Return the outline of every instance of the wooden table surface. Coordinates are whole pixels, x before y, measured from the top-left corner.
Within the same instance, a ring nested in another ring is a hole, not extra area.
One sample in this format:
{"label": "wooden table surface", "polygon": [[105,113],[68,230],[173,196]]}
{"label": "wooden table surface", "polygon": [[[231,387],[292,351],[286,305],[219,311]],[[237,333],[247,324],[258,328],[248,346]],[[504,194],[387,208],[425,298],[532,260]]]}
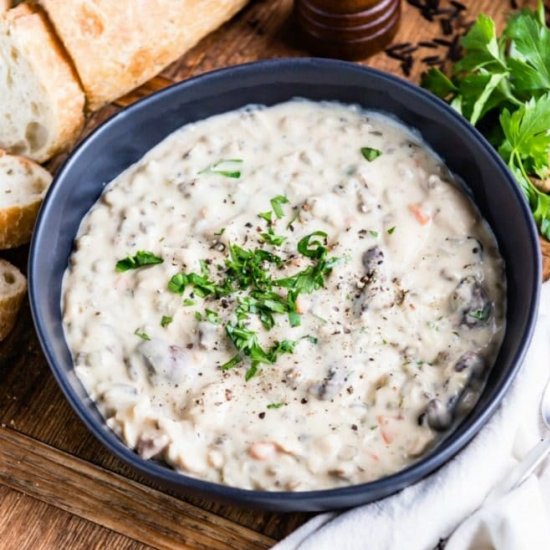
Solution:
{"label": "wooden table surface", "polygon": [[[29,309],[25,303],[14,331],[0,346],[0,548],[4,550],[19,549],[64,549],[219,548],[254,549],[270,547],[309,518],[311,514],[280,514],[237,508],[198,498],[178,499],[142,479],[109,453],[87,430],[69,406],[56,384],[39,347],[31,321]],[[300,47],[293,18],[291,0],[257,0],[250,3],[237,17],[207,38],[157,77],[128,96],[96,113],[89,121],[88,130],[126,105],[169,84],[221,67],[254,60],[277,57],[307,55]],[[395,42],[427,40],[441,35],[440,23],[426,21],[417,10],[404,2],[402,23]],[[492,15],[501,26],[510,7],[509,0],[461,0],[468,6],[467,17],[473,18],[480,10]],[[366,61],[371,66],[399,73],[399,62],[381,53]],[[21,249],[1,254],[24,269],[27,250]],[[422,69],[421,62],[416,62],[410,77],[416,82]],[[421,52],[423,56],[434,55],[434,49]],[[450,7],[448,0],[440,0],[441,7]]]}

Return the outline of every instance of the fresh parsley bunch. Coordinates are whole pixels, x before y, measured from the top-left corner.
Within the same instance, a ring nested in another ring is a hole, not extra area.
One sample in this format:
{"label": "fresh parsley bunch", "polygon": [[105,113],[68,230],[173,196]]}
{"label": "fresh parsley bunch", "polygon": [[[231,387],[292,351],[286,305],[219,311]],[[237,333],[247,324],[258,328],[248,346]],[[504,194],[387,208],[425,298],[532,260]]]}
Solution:
{"label": "fresh parsley bunch", "polygon": [[539,0],[536,11],[525,9],[511,16],[501,36],[497,36],[494,20],[482,14],[462,40],[464,54],[461,60],[455,64],[450,79],[440,69],[432,68],[423,76],[422,85],[446,101],[482,131],[495,147],[514,175],[529,203],[540,232],[546,239],[550,241],[550,195],[533,183],[550,178],[550,30],[546,24],[543,2]]}

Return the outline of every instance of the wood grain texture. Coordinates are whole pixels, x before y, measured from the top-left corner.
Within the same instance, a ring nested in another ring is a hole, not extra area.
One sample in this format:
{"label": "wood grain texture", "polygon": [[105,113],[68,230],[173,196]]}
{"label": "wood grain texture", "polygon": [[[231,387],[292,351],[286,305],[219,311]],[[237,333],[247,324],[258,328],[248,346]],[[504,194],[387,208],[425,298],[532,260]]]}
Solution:
{"label": "wood grain texture", "polygon": [[98,467],[9,429],[0,428],[0,479],[2,484],[49,504],[146,544],[163,550],[181,546],[213,550],[225,548],[245,549],[266,548],[272,545],[273,540],[199,508]]}
{"label": "wood grain texture", "polygon": [[[173,547],[184,547],[222,548],[218,530],[247,547],[263,548],[288,534],[309,518],[312,514],[279,514],[232,507],[206,499],[194,498],[176,499],[141,478],[108,452],[89,433],[71,409],[58,388],[47,366],[38,344],[26,303],[13,333],[0,346],[0,424],[5,427],[0,429],[0,548],[33,548],[70,548],[74,550],[93,548],[143,548],[142,544],[155,546],[156,537]],[[301,46],[297,28],[292,16],[292,0],[253,0],[239,16],[205,39],[161,74],[130,94],[94,114],[87,124],[86,134],[107,118],[133,102],[173,83],[218,68],[259,59],[308,55]],[[403,20],[395,42],[416,42],[440,36],[439,23],[422,20],[416,10],[403,2]],[[496,18],[499,28],[503,25],[509,4],[507,0],[463,0],[472,16],[483,10]],[[381,53],[364,62],[369,65],[392,72],[399,71],[399,62]],[[1,256],[26,270],[27,246],[6,252]],[[112,496],[119,505],[115,520],[108,518],[107,495]],[[412,68],[411,79],[417,82],[423,67],[417,61]],[[80,495],[78,490],[66,491],[66,480],[74,488],[86,487],[86,495]],[[57,157],[48,166],[53,172],[65,158]],[[166,518],[157,524],[150,519],[164,513]],[[123,500],[128,486],[135,498]],[[550,264],[550,244],[545,250]],[[135,522],[141,525],[136,538]],[[97,524],[109,526],[109,530]]]}
{"label": "wood grain texture", "polygon": [[89,550],[115,549],[120,550],[149,550],[151,547],[92,523],[16,491],[0,486],[0,543],[2,550],[22,550],[29,549],[54,550],[78,548],[85,548]]}

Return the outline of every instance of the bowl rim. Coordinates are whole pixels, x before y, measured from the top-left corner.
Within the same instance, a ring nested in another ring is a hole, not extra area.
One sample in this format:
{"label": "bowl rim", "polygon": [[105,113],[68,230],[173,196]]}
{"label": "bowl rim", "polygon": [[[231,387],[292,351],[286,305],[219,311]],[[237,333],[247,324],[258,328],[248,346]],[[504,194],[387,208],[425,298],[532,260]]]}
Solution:
{"label": "bowl rim", "polygon": [[[40,208],[30,247],[28,264],[30,309],[38,339],[51,371],[69,403],[90,432],[114,455],[144,475],[152,476],[169,484],[246,504],[257,504],[268,501],[272,504],[293,502],[295,511],[300,509],[300,502],[323,499],[327,509],[340,507],[339,500],[373,491],[390,495],[407,486],[418,482],[444,465],[473,439],[493,415],[520,370],[534,332],[541,287],[541,254],[538,242],[538,232],[527,204],[512,175],[498,154],[477,129],[442,100],[419,86],[392,74],[352,62],[311,57],[298,57],[255,61],[214,70],[171,85],[139,100],[123,109],[103,122],[81,141],[59,168]],[[245,489],[196,478],[151,460],[144,460],[125,444],[105,423],[99,426],[90,411],[90,407],[97,407],[93,401],[88,404],[77,395],[64,369],[57,364],[56,355],[46,335],[44,327],[46,323],[39,308],[40,281],[35,260],[44,231],[43,227],[54,202],[56,191],[91,142],[109,132],[111,127],[135,112],[174,94],[180,94],[197,82],[206,83],[222,78],[237,78],[242,74],[274,71],[278,68],[297,69],[307,66],[321,71],[326,68],[360,72],[373,75],[380,80],[405,89],[436,110],[444,111],[466,130],[478,147],[483,149],[493,158],[519,203],[530,237],[529,243],[537,260],[530,283],[532,290],[526,329],[510,361],[512,367],[508,376],[494,392],[493,398],[460,435],[450,440],[434,454],[424,457],[405,468],[387,476],[369,482],[334,488],[303,491],[272,491]]]}

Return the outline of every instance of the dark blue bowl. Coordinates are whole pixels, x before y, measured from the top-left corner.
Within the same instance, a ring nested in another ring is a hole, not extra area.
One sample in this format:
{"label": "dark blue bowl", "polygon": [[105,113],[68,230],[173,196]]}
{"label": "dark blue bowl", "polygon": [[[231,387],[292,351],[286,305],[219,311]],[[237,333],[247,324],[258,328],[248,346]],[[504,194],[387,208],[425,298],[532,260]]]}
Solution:
{"label": "dark blue bowl", "polygon": [[[234,503],[282,511],[315,511],[355,506],[387,496],[415,482],[441,466],[465,446],[493,414],[520,367],[533,331],[540,288],[540,255],[536,230],[526,203],[508,171],[493,149],[477,131],[445,104],[421,89],[390,75],[350,63],[315,59],[292,59],[261,62],[221,70],[172,86],[133,105],[104,123],[77,148],[59,171],[41,209],[31,247],[29,266],[30,301],[35,324],[42,347],[56,379],[74,409],[94,435],[112,452],[145,476],[181,494],[200,494]],[[71,359],[63,334],[60,306],[62,278],[81,219],[98,198],[105,185],[169,134],[184,124],[253,103],[272,105],[298,96],[318,100],[337,100],[391,113],[420,131],[429,144],[442,156],[449,168],[466,182],[478,207],[493,229],[506,264],[508,287],[507,329],[503,344],[482,396],[472,412],[449,437],[421,460],[404,470],[374,482],[337,489],[306,492],[270,492],[243,490],[203,481],[180,474],[162,464],[143,460],[124,445],[109,428],[75,376]]]}

